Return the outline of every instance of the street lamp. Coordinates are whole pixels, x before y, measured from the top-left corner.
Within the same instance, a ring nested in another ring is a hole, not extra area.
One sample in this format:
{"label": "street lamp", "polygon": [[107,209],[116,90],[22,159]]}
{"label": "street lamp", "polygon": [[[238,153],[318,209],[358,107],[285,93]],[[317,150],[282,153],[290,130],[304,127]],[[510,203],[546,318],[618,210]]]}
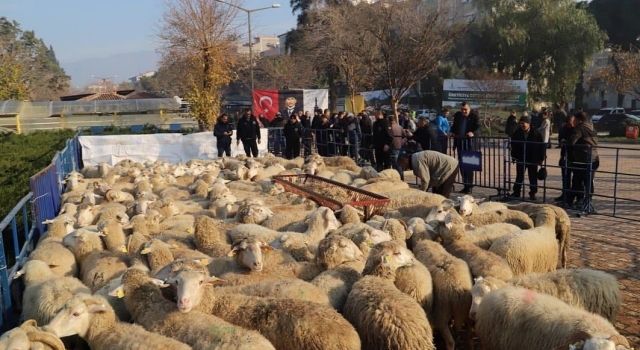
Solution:
{"label": "street lamp", "polygon": [[275,3],[270,6],[266,7],[251,9],[247,9],[232,3],[227,2],[223,0],[214,0],[227,5],[235,8],[246,13],[247,14],[248,22],[249,47],[250,63],[250,71],[251,89],[251,93],[253,93],[254,87],[254,82],[253,59],[253,55],[252,46],[253,42],[251,24],[251,14],[258,11],[271,9],[274,8],[280,8],[280,4]]}

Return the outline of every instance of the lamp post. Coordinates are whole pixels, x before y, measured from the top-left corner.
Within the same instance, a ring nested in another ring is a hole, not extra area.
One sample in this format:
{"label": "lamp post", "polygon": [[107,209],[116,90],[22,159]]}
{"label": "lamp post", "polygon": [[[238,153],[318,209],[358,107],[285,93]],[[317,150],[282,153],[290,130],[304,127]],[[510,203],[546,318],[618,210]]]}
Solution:
{"label": "lamp post", "polygon": [[279,8],[280,4],[275,3],[270,6],[266,7],[251,9],[247,9],[232,3],[227,2],[223,0],[214,0],[218,2],[235,8],[246,13],[247,14],[248,22],[249,49],[250,61],[250,73],[251,89],[251,93],[253,93],[254,87],[253,52],[252,47],[253,43],[251,21],[251,14],[254,12],[275,8]]}

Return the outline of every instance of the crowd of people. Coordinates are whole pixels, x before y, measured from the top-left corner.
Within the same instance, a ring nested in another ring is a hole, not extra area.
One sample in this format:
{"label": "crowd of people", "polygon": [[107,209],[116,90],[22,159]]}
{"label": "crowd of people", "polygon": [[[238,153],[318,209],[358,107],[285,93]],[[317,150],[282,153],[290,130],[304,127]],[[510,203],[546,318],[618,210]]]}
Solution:
{"label": "crowd of people", "polygon": [[[246,155],[257,157],[261,127],[283,128],[274,139],[273,149],[290,159],[316,152],[323,156],[343,155],[349,156],[362,163],[372,164],[378,171],[391,168],[401,171],[413,169],[415,174],[439,193],[448,195],[452,188],[455,176],[459,170],[463,184],[460,193],[472,193],[474,172],[463,166],[461,160],[466,151],[479,151],[476,140],[480,129],[479,115],[465,101],[450,118],[450,109],[444,108],[432,121],[425,117],[416,118],[407,111],[402,111],[397,119],[378,110],[372,113],[364,111],[356,115],[348,112],[332,113],[328,110],[315,110],[312,116],[310,112],[292,112],[285,119],[280,112],[270,121],[254,116],[248,108],[236,124],[236,143],[242,142]],[[538,187],[538,181],[546,176],[544,165],[547,149],[552,147],[550,137],[554,128],[559,132],[558,143],[561,154],[559,165],[562,169],[562,195],[555,200],[566,206],[581,205],[587,191],[593,192],[593,175],[599,164],[596,133],[586,113],[579,111],[570,115],[559,105],[555,105],[553,111],[544,109],[539,113],[523,113],[518,119],[516,111],[512,111],[506,121],[504,132],[510,138],[512,159],[516,166],[516,176],[511,196],[520,198],[526,172],[529,182],[529,199],[535,200]],[[219,119],[214,129],[219,157],[230,154],[234,126],[224,113]],[[447,156],[450,143],[459,159]],[[429,170],[441,176],[428,176]]]}

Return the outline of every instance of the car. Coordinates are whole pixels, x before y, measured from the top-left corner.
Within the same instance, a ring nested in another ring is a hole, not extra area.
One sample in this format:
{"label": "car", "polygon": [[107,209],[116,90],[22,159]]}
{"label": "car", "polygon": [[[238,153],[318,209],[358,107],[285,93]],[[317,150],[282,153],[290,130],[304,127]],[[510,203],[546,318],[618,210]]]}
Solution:
{"label": "car", "polygon": [[600,109],[597,113],[592,116],[592,122],[595,123],[599,121],[604,115],[609,114],[624,114],[625,112],[624,108],[618,107],[614,107],[616,108],[604,108]]}
{"label": "car", "polygon": [[628,113],[629,114],[636,116],[639,116],[640,118],[640,109],[636,110],[633,110]]}
{"label": "car", "polygon": [[418,109],[420,110],[416,110],[416,117],[420,118],[421,117],[426,117],[431,121],[432,121],[436,118],[437,114],[437,111],[433,109]]}
{"label": "car", "polygon": [[605,115],[600,118],[598,122],[594,124],[595,128],[599,132],[609,132],[609,136],[625,136],[626,128],[629,125],[640,125],[640,117],[634,115],[628,114],[614,113],[610,113]]}

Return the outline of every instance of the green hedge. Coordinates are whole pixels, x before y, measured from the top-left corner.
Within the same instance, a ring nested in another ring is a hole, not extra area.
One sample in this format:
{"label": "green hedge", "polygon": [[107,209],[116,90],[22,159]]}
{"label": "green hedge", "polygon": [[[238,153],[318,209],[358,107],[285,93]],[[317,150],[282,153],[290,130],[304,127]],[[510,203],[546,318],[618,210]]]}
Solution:
{"label": "green hedge", "polygon": [[56,131],[41,131],[23,135],[11,134],[0,137],[0,221],[11,210],[20,199],[29,192],[29,178],[43,168],[50,164],[55,152],[64,148],[65,141],[74,136],[74,130],[58,130]]}

